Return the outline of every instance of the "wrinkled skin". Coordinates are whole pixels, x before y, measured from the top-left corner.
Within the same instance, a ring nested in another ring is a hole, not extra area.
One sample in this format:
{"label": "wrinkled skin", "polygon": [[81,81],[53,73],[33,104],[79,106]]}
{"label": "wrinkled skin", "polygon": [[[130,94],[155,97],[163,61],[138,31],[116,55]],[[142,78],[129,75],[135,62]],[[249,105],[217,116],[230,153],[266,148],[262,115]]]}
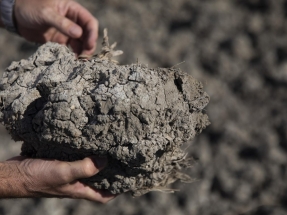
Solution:
{"label": "wrinkled skin", "polygon": [[96,42],[98,35],[98,20],[90,14],[90,12],[75,1],[67,0],[16,0],[14,14],[19,34],[29,41],[40,43],[44,43],[50,41],[62,44],[70,45],[75,53],[79,54],[90,55],[94,53],[96,46]]}
{"label": "wrinkled skin", "polygon": [[[54,160],[42,159],[31,159],[24,157],[16,157],[0,163],[0,198],[35,197],[57,197],[80,198],[100,202],[106,202],[115,197],[105,191],[97,190],[85,185],[77,180],[83,178],[92,176],[96,174],[104,167],[105,163],[103,159],[92,157],[74,162],[63,162]],[[82,54],[86,55],[90,55],[95,51],[98,34],[98,20],[90,14],[89,11],[76,2],[68,0],[16,0],[14,8],[14,19],[19,35],[32,42],[43,43],[51,41],[71,46],[74,52],[78,55]],[[0,28],[4,26],[0,18]]]}
{"label": "wrinkled skin", "polygon": [[114,198],[109,192],[101,190],[94,189],[80,182],[79,179],[90,177],[98,173],[102,169],[103,169],[107,162],[105,158],[90,157],[85,159],[73,162],[63,162],[55,160],[32,159],[21,156],[10,159],[4,162],[0,163],[0,198],[31,197],[50,197],[84,199],[98,202],[105,203]]}

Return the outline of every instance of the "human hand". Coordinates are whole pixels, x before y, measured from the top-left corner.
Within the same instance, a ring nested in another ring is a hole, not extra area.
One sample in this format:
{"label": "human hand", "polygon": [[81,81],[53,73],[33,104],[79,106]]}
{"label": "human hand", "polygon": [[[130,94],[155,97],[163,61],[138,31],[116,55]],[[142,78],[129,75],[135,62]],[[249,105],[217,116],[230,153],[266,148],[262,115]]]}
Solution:
{"label": "human hand", "polygon": [[106,158],[100,158],[90,157],[82,160],[71,162],[65,162],[54,160],[32,159],[19,156],[8,160],[6,162],[0,163],[0,198],[27,197],[51,197],[83,199],[104,203],[116,197],[107,191],[94,189],[78,181],[78,179],[91,177],[99,172],[106,165]]}
{"label": "human hand", "polygon": [[98,21],[84,7],[72,0],[16,0],[14,10],[15,21],[16,21],[19,34],[26,39],[33,42],[44,43],[48,41],[56,42],[62,44],[70,45],[74,52],[79,55],[90,55],[94,53],[96,46],[96,42],[98,35]]}

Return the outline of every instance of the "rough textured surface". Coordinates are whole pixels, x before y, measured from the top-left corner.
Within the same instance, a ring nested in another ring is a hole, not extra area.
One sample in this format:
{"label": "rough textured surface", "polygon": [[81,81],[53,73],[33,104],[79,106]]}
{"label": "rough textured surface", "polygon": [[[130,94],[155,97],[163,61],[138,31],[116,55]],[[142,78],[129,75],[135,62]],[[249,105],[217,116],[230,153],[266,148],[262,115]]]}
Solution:
{"label": "rough textured surface", "polygon": [[[107,205],[97,205],[87,201],[60,199],[24,199],[0,201],[0,214],[11,215],[105,215],[109,214],[126,215],[229,215],[237,214],[260,215],[287,215],[287,107],[287,68],[287,0],[281,0],[132,0],[93,0],[95,1],[80,0],[99,20],[100,26],[110,29],[111,40],[118,41],[118,48],[126,52],[117,60],[122,64],[130,64],[138,61],[153,67],[170,67],[185,60],[179,67],[204,84],[204,88],[211,98],[210,103],[205,108],[212,124],[200,134],[196,136],[188,150],[197,162],[187,173],[199,180],[191,184],[175,183],[170,187],[181,190],[172,194],[167,194],[160,192],[151,192],[138,198],[133,198],[128,194],[121,195]],[[26,58],[36,51],[36,46],[12,35],[0,30],[0,63],[1,73],[14,60]],[[22,143],[11,141],[1,128],[0,156],[2,161],[18,154]]]}
{"label": "rough textured surface", "polygon": [[190,183],[191,178],[180,170],[190,166],[190,160],[180,147],[198,133],[209,124],[208,118],[202,111],[209,101],[209,97],[202,89],[202,84],[179,69],[151,69],[139,64],[124,66],[117,66],[107,57],[112,55],[108,44],[104,45],[103,54],[90,60],[76,59],[73,53],[66,47],[53,43],[48,43],[39,48],[37,52],[28,59],[12,63],[7,69],[0,83],[1,90],[0,94],[2,115],[1,119],[12,135],[15,140],[23,140],[22,154],[29,157],[48,158],[71,161],[80,159],[92,155],[102,155],[108,157],[109,165],[95,177],[85,180],[85,182],[99,189],[107,189],[116,194],[131,191],[134,196],[138,196],[153,190],[168,190],[167,185],[179,180]]}

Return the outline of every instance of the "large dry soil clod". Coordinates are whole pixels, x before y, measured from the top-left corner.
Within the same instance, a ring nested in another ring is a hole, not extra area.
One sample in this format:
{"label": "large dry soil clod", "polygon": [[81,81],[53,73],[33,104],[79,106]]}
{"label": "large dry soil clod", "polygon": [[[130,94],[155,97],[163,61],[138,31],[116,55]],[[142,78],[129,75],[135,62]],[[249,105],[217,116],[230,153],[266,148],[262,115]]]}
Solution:
{"label": "large dry soil clod", "polygon": [[0,96],[1,120],[12,135],[14,139],[24,141],[22,148],[22,155],[38,158],[50,158],[69,161],[77,160],[92,155],[108,156],[109,163],[107,167],[94,177],[84,180],[84,182],[96,188],[109,190],[115,194],[130,191],[135,197],[152,190],[165,190],[167,185],[177,180],[189,183],[190,177],[181,172],[181,168],[189,167],[189,161],[181,147],[184,143],[192,138],[209,124],[207,115],[203,114],[202,110],[209,101],[209,97],[202,89],[201,83],[179,69],[152,69],[138,64],[119,66],[110,60],[113,53],[117,54],[106,40],[102,53],[89,60],[82,60],[76,59],[73,53],[66,47],[55,43],[48,43],[40,47],[36,53],[26,60],[12,63],[6,70],[0,84],[1,89]]}

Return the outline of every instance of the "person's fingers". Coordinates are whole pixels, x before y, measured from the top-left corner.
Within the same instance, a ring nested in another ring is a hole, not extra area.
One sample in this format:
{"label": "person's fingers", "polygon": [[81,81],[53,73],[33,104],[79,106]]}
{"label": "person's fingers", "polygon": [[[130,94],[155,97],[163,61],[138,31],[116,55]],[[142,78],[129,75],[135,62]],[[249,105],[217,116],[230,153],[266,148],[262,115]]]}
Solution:
{"label": "person's fingers", "polygon": [[102,203],[106,203],[115,198],[117,196],[112,194],[109,191],[105,190],[100,190],[94,189],[90,187],[87,187],[86,192],[82,193],[83,194],[83,198],[88,199],[86,200],[94,201]]}
{"label": "person's fingers", "polygon": [[102,169],[104,168],[107,163],[107,159],[103,157],[89,157],[82,160],[71,162],[66,162],[67,165],[63,165],[59,170],[63,175],[62,179],[67,182],[71,182],[77,180],[77,179],[86,178],[90,177],[96,174]]}
{"label": "person's fingers", "polygon": [[60,32],[58,31],[56,31],[52,37],[51,40],[52,42],[56,42],[60,44],[64,44],[67,45],[69,40],[69,37],[68,37]]}
{"label": "person's fingers", "polygon": [[75,54],[79,55],[81,54],[83,50],[83,46],[82,42],[78,41],[80,40],[74,39],[70,39],[69,42],[68,42],[72,49],[74,53],[77,53]]}
{"label": "person's fingers", "polygon": [[84,51],[89,52],[91,52],[88,54],[92,54],[95,51],[96,47],[96,42],[98,38],[98,21],[95,19],[91,19],[87,24],[84,29],[83,39],[84,43]]}
{"label": "person's fingers", "polygon": [[56,28],[59,31],[65,35],[71,38],[79,38],[82,36],[83,32],[82,28],[78,25],[69,19],[48,8],[49,9],[43,10],[43,11],[46,23],[51,26]]}
{"label": "person's fingers", "polygon": [[116,195],[110,193],[109,191],[105,190],[101,190],[95,189],[78,181],[68,184],[64,187],[63,186],[62,193],[65,195],[69,196],[73,198],[82,199],[84,199],[97,202],[106,203],[116,197]]}
{"label": "person's fingers", "polygon": [[82,6],[76,2],[72,1],[69,6],[66,16],[74,21],[81,26],[83,30],[83,34],[82,39],[84,47],[83,48],[83,52],[87,52],[84,54],[92,54],[92,51],[94,51],[96,47],[96,41],[98,37],[98,22],[96,18],[86,9]]}
{"label": "person's fingers", "polygon": [[83,55],[91,55],[95,52],[96,48],[96,43],[98,36],[98,24],[96,24],[97,29],[95,34],[94,26],[95,26],[94,24],[90,22],[84,30],[83,41],[84,42],[83,47],[84,47],[81,53]]}

